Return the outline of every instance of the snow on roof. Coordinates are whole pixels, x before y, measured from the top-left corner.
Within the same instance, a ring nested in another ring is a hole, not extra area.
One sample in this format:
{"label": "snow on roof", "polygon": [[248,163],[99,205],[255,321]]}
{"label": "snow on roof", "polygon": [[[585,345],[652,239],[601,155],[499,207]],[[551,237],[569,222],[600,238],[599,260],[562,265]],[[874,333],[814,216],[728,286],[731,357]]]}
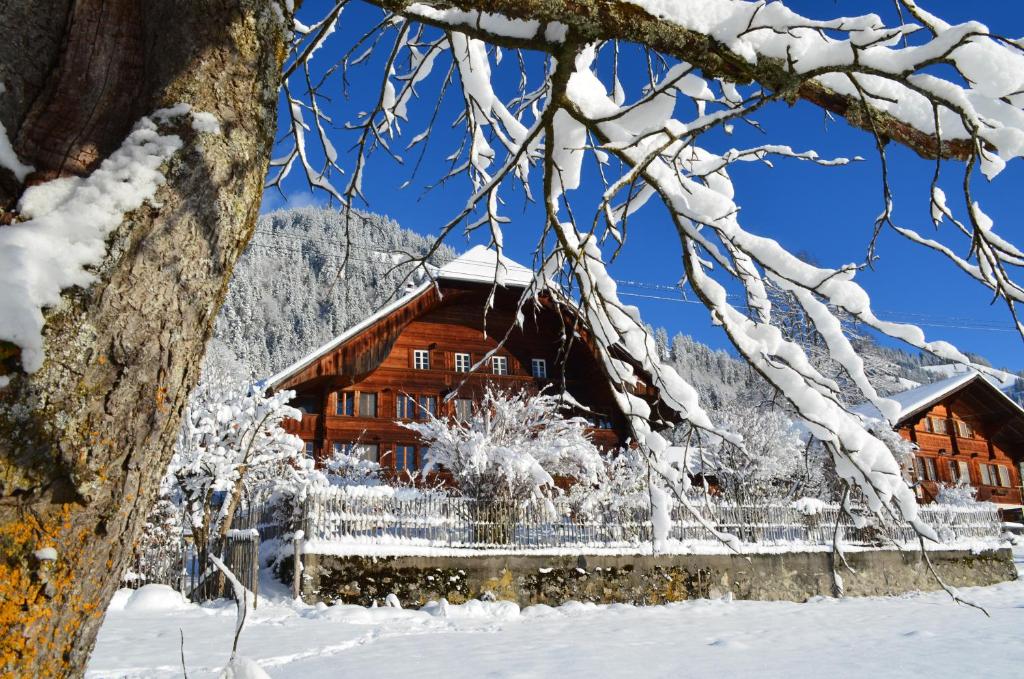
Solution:
{"label": "snow on roof", "polygon": [[[502,286],[527,287],[533,280],[534,275],[531,270],[504,256],[498,259],[496,251],[479,244],[437,271],[434,277],[440,280],[452,280],[478,282],[491,285],[497,282]],[[382,307],[360,322],[264,381],[265,386],[273,387],[305,368],[314,361],[415,299],[433,286],[433,281],[427,280],[411,290],[403,296]]]}
{"label": "snow on roof", "polygon": [[533,271],[503,255],[499,257],[496,251],[482,245],[477,245],[461,256],[440,269],[437,274],[439,279],[458,280],[485,283],[490,285],[496,282],[502,286],[528,287],[535,277]]}
{"label": "snow on roof", "polygon": [[[934,404],[950,394],[960,389],[976,379],[982,379],[1024,415],[1024,410],[1000,389],[976,370],[971,369],[931,384],[924,385],[886,397],[899,403],[900,409],[897,424],[914,414]],[[853,408],[853,412],[872,419],[885,419],[873,404],[864,403]]]}

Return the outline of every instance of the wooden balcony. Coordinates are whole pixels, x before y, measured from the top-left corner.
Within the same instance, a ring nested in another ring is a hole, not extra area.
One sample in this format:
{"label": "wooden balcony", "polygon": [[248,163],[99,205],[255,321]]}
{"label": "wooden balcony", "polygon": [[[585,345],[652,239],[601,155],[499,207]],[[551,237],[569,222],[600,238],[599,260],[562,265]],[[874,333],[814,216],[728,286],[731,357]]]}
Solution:
{"label": "wooden balcony", "polygon": [[1017,505],[1021,504],[1021,492],[1020,488],[1013,488],[990,486],[983,485],[978,487],[977,500],[990,502],[998,504],[1012,504]]}

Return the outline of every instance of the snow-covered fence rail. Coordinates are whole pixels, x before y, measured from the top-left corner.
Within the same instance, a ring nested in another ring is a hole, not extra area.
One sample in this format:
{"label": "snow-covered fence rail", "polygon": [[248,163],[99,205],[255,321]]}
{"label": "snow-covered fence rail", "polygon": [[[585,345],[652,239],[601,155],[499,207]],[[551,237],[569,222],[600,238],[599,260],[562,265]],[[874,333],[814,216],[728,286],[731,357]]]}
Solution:
{"label": "snow-covered fence rail", "polygon": [[[352,542],[364,544],[411,544],[478,549],[498,548],[527,550],[548,548],[613,547],[649,542],[653,537],[649,506],[641,502],[600,505],[581,509],[564,498],[555,501],[524,504],[509,502],[479,502],[461,497],[375,489],[332,488],[311,493],[302,506],[302,519],[291,528],[302,528],[307,540],[319,542]],[[841,540],[848,543],[881,546],[915,541],[913,528],[893,521],[880,521],[872,517],[860,527],[836,506],[823,505],[808,513],[787,505],[749,506],[713,505],[699,508],[703,517],[720,531],[734,534],[746,543],[795,543],[821,545],[831,544],[838,520]],[[922,518],[934,527],[945,541],[997,538],[1001,529],[996,508],[982,506],[975,508],[921,507]],[[680,506],[673,510],[669,538],[682,541],[704,541],[712,539],[704,526]]]}

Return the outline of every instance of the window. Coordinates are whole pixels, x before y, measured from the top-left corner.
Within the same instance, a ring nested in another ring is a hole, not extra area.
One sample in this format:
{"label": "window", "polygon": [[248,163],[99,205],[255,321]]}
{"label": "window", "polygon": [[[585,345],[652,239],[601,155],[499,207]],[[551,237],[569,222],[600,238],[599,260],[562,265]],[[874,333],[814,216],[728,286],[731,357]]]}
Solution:
{"label": "window", "polygon": [[416,370],[426,370],[430,368],[429,350],[414,350],[413,363]]}
{"label": "window", "polygon": [[932,422],[930,417],[925,417],[921,422],[921,427],[923,431],[928,432],[932,432]]}
{"label": "window", "polygon": [[935,459],[923,457],[917,457],[915,460],[915,468],[917,475],[919,481],[933,481],[937,478]]}
{"label": "window", "polygon": [[313,457],[314,455],[314,443],[310,441],[305,441],[305,452],[306,456]]}
{"label": "window", "polygon": [[351,448],[351,444],[344,444],[341,442],[332,442],[332,454],[335,458],[343,454],[348,454]]}
{"label": "window", "polygon": [[377,394],[373,393],[359,392],[359,417],[377,417]]}
{"label": "window", "polygon": [[950,478],[954,483],[970,483],[970,479],[968,463],[964,461],[959,461],[949,460],[947,461]]}
{"label": "window", "polygon": [[970,425],[963,421],[955,421],[955,423],[958,436],[962,438],[973,438],[973,431]]}
{"label": "window", "polygon": [[932,427],[931,431],[938,434],[944,434],[948,433],[947,424],[947,420],[943,418],[931,417],[930,420],[932,420]]}
{"label": "window", "polygon": [[421,447],[420,450],[419,463],[420,469],[424,469],[427,465],[430,459],[431,452],[429,447]]}
{"label": "window", "polygon": [[399,394],[396,399],[396,416],[400,419],[412,419],[415,417],[416,403],[414,397],[404,394]]}
{"label": "window", "polygon": [[468,422],[472,417],[472,410],[473,403],[471,399],[466,399],[460,398],[455,400],[455,416],[459,421]]}
{"label": "window", "polygon": [[469,372],[471,364],[470,354],[466,353],[455,353],[455,372]]}
{"label": "window", "polygon": [[396,470],[405,471],[412,471],[416,470],[415,447],[410,445],[399,444],[395,446],[395,454],[394,458]]}
{"label": "window", "polygon": [[340,416],[354,416],[355,398],[355,392],[338,392],[337,395],[336,414]]}
{"label": "window", "polygon": [[547,378],[546,360],[541,358],[533,358],[531,361],[531,373],[534,378]]}
{"label": "window", "polygon": [[375,462],[378,461],[378,444],[372,444],[360,443],[358,444],[349,444],[349,454],[354,457],[364,459]]}
{"label": "window", "polygon": [[492,356],[492,373],[498,375],[508,375],[508,359],[504,356]]}
{"label": "window", "polygon": [[979,464],[982,485],[994,486],[1011,487],[1011,482],[1009,469],[1003,465],[987,464]]}
{"label": "window", "polygon": [[428,414],[431,416],[436,417],[437,413],[437,397],[433,396],[419,396],[419,412],[417,413],[417,417],[423,419],[427,419]]}
{"label": "window", "polygon": [[1008,468],[1002,465],[995,465],[998,471],[998,475],[999,485],[1003,487],[1010,487],[1011,485],[1010,477]]}
{"label": "window", "polygon": [[612,421],[606,417],[599,417],[597,420],[597,427],[600,429],[612,429],[613,427]]}

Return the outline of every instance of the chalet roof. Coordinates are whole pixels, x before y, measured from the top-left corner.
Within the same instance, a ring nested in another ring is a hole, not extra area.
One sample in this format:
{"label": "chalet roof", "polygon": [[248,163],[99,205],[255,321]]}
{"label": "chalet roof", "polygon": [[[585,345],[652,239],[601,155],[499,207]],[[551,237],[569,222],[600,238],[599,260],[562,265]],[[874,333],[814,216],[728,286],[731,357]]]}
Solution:
{"label": "chalet roof", "polygon": [[496,282],[500,285],[508,287],[528,287],[534,279],[534,271],[510,259],[483,245],[477,245],[458,258],[444,266],[436,273],[437,277],[442,279],[478,282],[490,285]]}
{"label": "chalet roof", "polygon": [[[534,276],[533,271],[510,259],[483,245],[478,245],[436,271],[434,277],[438,280],[473,282],[489,285],[497,284],[503,287],[526,287],[532,283]],[[415,300],[432,288],[434,283],[428,279],[409,291],[403,296],[381,307],[368,317],[264,381],[265,386],[274,387],[305,368],[322,356],[335,349],[381,320]]]}
{"label": "chalet roof", "polygon": [[[900,425],[910,418],[930,408],[947,397],[975,383],[983,385],[1007,408],[1008,414],[1024,417],[1024,409],[982,374],[973,369],[936,382],[921,386],[887,397],[901,405],[896,425]],[[868,402],[852,408],[854,412],[869,418],[884,419],[876,407]]]}

